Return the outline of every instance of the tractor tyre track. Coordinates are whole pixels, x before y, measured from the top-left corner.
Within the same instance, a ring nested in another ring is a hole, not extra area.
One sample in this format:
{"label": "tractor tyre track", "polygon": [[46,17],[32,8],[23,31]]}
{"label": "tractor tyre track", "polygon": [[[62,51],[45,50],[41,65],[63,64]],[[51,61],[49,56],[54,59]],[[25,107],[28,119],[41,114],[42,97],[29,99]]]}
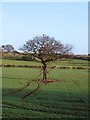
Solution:
{"label": "tractor tyre track", "polygon": [[[30,96],[36,92],[36,90],[37,92],[40,87],[40,85],[37,81],[36,84],[37,82],[37,87],[29,93],[22,97],[22,99],[24,99]],[[35,82],[34,79],[33,81]]]}
{"label": "tractor tyre track", "polygon": [[23,87],[15,91],[5,94],[4,96],[10,95],[14,94],[23,90],[31,84],[28,82],[27,83],[24,87]]}

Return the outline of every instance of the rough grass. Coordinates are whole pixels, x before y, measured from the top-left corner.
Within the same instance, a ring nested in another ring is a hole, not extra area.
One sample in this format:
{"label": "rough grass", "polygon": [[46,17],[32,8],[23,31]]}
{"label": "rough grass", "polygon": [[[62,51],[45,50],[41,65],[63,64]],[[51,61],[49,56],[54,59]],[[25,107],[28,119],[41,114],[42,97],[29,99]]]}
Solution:
{"label": "rough grass", "polygon": [[[3,68],[2,83],[3,81],[3,117],[10,118],[62,118],[88,118],[88,71],[86,70],[65,70],[53,69],[49,71],[49,75],[48,77],[54,81],[52,82],[47,84],[41,83],[42,75],[40,75],[41,71],[41,69],[21,68]],[[19,91],[16,90],[23,88],[22,87],[27,84],[28,81],[29,85],[25,88]],[[28,95],[24,100],[23,98],[24,96],[29,93],[32,93],[33,90],[33,94]],[[39,88],[37,89],[36,88],[39,83]],[[12,93],[10,94],[9,94],[5,96],[6,93]],[[36,89],[36,91],[34,91],[34,90]]]}

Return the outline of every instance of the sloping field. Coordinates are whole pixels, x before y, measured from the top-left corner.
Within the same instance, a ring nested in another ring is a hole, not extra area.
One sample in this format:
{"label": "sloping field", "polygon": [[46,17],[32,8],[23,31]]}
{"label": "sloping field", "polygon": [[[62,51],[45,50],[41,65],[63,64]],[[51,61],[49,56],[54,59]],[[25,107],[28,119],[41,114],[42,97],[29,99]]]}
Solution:
{"label": "sloping field", "polygon": [[86,70],[74,70],[68,69],[70,70],[56,69],[51,69],[49,73],[49,78],[53,80],[54,81],[47,84],[46,84],[41,81],[42,76],[41,73],[41,69],[23,68],[3,68],[3,74],[2,78],[3,86],[3,118],[62,118],[88,118],[88,71]]}
{"label": "sloping field", "polygon": [[[78,60],[70,59],[72,60],[63,61],[59,62],[61,61],[51,62],[47,64],[50,66],[54,66],[52,65],[59,66],[80,66],[87,67],[89,65],[90,61],[84,60]],[[33,65],[37,66],[41,66],[43,65],[39,62],[33,61],[27,61],[29,62],[25,61],[15,60],[11,60],[3,59],[2,61],[2,65],[29,65],[33,66]],[[0,62],[0,64],[1,64],[1,63]]]}

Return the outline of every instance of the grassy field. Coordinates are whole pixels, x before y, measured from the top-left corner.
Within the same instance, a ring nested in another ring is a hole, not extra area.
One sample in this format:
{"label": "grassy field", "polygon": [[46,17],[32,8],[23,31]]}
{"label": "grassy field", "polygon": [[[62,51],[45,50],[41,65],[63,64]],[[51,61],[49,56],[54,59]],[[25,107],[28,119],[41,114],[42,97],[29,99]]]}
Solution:
{"label": "grassy field", "polygon": [[[70,70],[56,69],[51,69],[48,77],[53,80],[53,82],[46,84],[42,82],[42,74],[41,76],[42,71],[41,69],[23,68],[3,68],[2,71],[2,75],[3,95],[3,118],[62,118],[88,118],[88,71],[86,70],[74,70],[68,69]],[[66,65],[73,66],[71,65],[80,66],[86,66],[89,64],[85,61],[80,61],[74,60],[76,61],[71,61],[71,63],[67,62],[59,62],[49,64],[51,65]],[[3,60],[3,64],[17,64],[22,65],[20,64],[40,65],[40,63],[32,62],[19,61],[11,60]]]}
{"label": "grassy field", "polygon": [[[59,66],[80,66],[87,67],[90,63],[90,61],[84,60],[78,60],[70,59],[72,60],[63,61],[59,62],[61,61],[51,62],[47,64],[50,66],[54,65]],[[1,64],[5,65],[9,64],[14,65],[37,65],[35,66],[43,65],[39,62],[31,61],[26,62],[28,61],[13,60],[10,60],[4,59],[3,58],[2,63],[0,63]]]}

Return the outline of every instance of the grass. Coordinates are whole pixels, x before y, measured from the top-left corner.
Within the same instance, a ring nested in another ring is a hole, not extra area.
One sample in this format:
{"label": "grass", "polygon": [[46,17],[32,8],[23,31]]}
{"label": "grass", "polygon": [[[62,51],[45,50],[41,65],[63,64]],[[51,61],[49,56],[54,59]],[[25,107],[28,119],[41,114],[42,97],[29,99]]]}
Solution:
{"label": "grass", "polygon": [[3,59],[2,62],[2,64],[7,65],[7,64],[16,65],[34,65],[38,66],[42,64],[41,63],[33,61],[34,62],[30,61],[25,61],[15,60],[11,60]]}
{"label": "grass", "polygon": [[[3,95],[3,117],[6,118],[57,118],[61,119],[66,118],[88,118],[88,71],[86,70],[70,70],[72,69],[67,70],[51,69],[49,72],[49,76],[47,76],[51,79],[53,79],[53,82],[46,84],[42,83],[40,80],[42,79],[42,75],[40,75],[41,71],[40,69],[24,68],[3,68],[2,71],[3,75],[2,75]],[[30,95],[28,95],[24,100],[23,98],[26,94],[30,93],[35,90],[35,89],[37,90]],[[30,84],[25,88],[21,90],[20,89],[24,87],[28,82]],[[37,87],[39,83],[39,88],[37,88]],[[15,62],[17,61],[13,61],[13,63]],[[21,63],[22,62],[18,63],[21,64]],[[4,95],[7,94],[9,95]]]}
{"label": "grass", "polygon": [[[59,62],[61,61],[51,62],[47,64],[50,66],[54,65],[57,66],[81,66],[86,67],[90,64],[90,60],[89,62],[86,60],[76,60],[72,59],[72,60],[63,61]],[[34,66],[32,65],[36,66],[40,66],[43,65],[39,62],[33,61],[25,61],[15,60],[11,60],[3,59],[1,64],[1,61],[0,64],[7,65],[7,64],[14,65],[31,65]]]}
{"label": "grass", "polygon": [[50,65],[63,66],[84,66],[82,67],[87,66],[88,66],[89,62],[86,60],[80,60],[70,59],[72,60],[63,61],[59,62],[61,61],[57,61],[53,63],[52,61],[50,64]]}

